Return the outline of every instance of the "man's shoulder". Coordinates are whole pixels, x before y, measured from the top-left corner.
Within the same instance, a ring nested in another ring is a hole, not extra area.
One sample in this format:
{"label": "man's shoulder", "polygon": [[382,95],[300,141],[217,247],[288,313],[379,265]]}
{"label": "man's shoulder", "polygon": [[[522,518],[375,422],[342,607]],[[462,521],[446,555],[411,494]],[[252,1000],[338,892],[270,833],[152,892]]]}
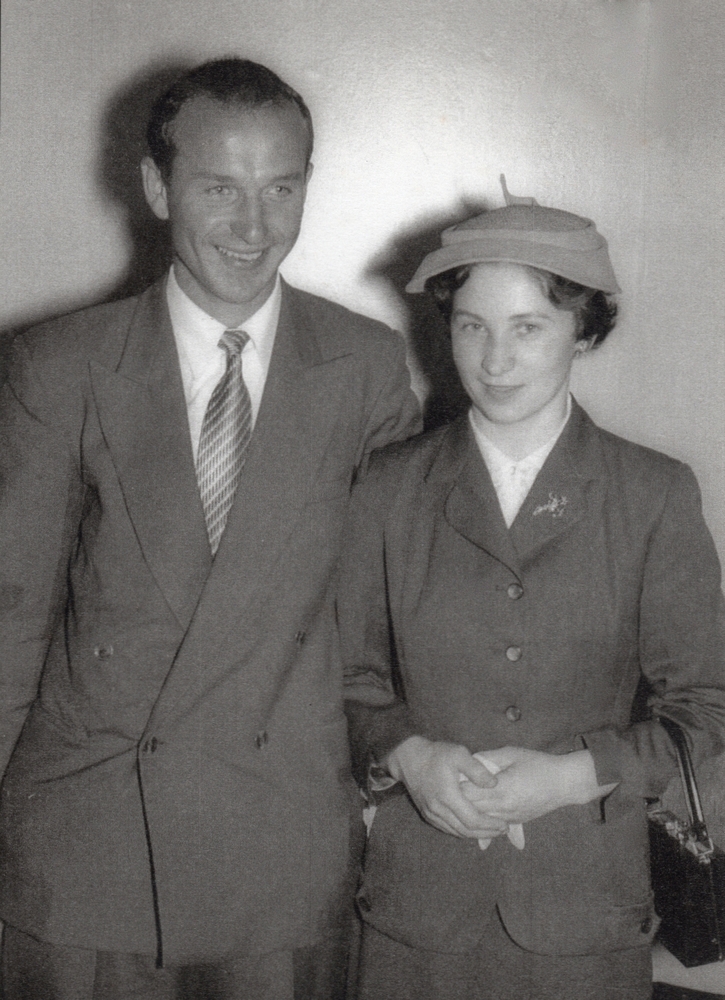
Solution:
{"label": "man's shoulder", "polygon": [[140,309],[149,308],[158,297],[159,288],[157,283],[137,295],[122,299],[89,306],[45,321],[22,332],[20,339],[31,356],[39,360],[61,358],[68,362],[75,358],[86,360],[94,356],[102,360],[109,350],[116,352],[119,344],[124,342],[130,326]]}
{"label": "man's shoulder", "polygon": [[366,347],[385,347],[391,344],[399,344],[402,340],[401,335],[382,322],[356,312],[336,302],[306,291],[296,288],[285,283],[284,290],[296,319],[303,322],[314,334],[321,346],[336,349],[346,349],[354,350]]}
{"label": "man's shoulder", "polygon": [[373,452],[358,478],[372,489],[376,489],[384,484],[396,493],[405,488],[417,489],[424,483],[443,448],[460,433],[455,423],[445,425],[390,444]]}

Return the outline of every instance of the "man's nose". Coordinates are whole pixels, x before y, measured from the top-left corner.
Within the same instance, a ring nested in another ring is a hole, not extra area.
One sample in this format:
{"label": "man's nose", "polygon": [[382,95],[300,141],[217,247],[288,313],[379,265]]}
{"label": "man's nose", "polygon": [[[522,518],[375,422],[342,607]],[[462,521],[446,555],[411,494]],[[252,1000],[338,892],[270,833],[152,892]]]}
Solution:
{"label": "man's nose", "polygon": [[260,200],[253,198],[240,198],[235,205],[233,214],[229,224],[232,234],[246,243],[252,245],[258,245],[264,241],[266,230],[264,207]]}

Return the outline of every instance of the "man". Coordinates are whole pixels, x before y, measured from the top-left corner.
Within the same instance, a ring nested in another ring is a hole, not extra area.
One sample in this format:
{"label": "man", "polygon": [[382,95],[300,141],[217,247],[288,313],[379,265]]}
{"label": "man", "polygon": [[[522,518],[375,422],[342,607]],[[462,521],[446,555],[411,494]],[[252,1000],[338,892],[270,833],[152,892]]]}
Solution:
{"label": "man", "polygon": [[371,449],[413,433],[419,423],[400,340],[381,325],[282,283],[277,270],[297,239],[311,166],[312,130],[309,112],[299,95],[263,66],[231,58],[203,65],[179,80],[154,108],[148,134],[151,154],[141,165],[146,198],[157,217],[169,220],[175,257],[169,276],[137,297],[61,318],[18,338],[0,405],[0,665],[2,669],[0,916],[6,923],[2,966],[6,997],[63,1000],[179,997],[206,1000],[337,996],[344,986],[345,926],[354,875],[350,839],[360,836],[356,795],[350,780],[329,586],[354,471]]}

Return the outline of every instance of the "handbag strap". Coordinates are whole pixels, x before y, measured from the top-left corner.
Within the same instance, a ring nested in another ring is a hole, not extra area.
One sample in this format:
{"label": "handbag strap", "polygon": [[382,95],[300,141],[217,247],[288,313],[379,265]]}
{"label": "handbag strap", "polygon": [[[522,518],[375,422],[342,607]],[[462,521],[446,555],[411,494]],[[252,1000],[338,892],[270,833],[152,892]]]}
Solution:
{"label": "handbag strap", "polygon": [[696,838],[710,853],[714,852],[714,845],[708,833],[696,780],[690,751],[684,731],[678,723],[665,716],[657,716],[658,720],[668,734],[675,748],[679,769],[691,825]]}

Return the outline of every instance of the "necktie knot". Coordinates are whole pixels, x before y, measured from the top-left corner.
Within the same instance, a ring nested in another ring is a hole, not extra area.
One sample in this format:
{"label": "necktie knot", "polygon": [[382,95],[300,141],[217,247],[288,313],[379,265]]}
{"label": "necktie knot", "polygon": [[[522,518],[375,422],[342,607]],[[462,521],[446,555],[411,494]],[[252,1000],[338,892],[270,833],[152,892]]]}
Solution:
{"label": "necktie knot", "polygon": [[249,335],[243,330],[226,330],[222,335],[218,343],[218,345],[226,351],[229,358],[230,359],[240,356],[245,346],[249,339]]}

